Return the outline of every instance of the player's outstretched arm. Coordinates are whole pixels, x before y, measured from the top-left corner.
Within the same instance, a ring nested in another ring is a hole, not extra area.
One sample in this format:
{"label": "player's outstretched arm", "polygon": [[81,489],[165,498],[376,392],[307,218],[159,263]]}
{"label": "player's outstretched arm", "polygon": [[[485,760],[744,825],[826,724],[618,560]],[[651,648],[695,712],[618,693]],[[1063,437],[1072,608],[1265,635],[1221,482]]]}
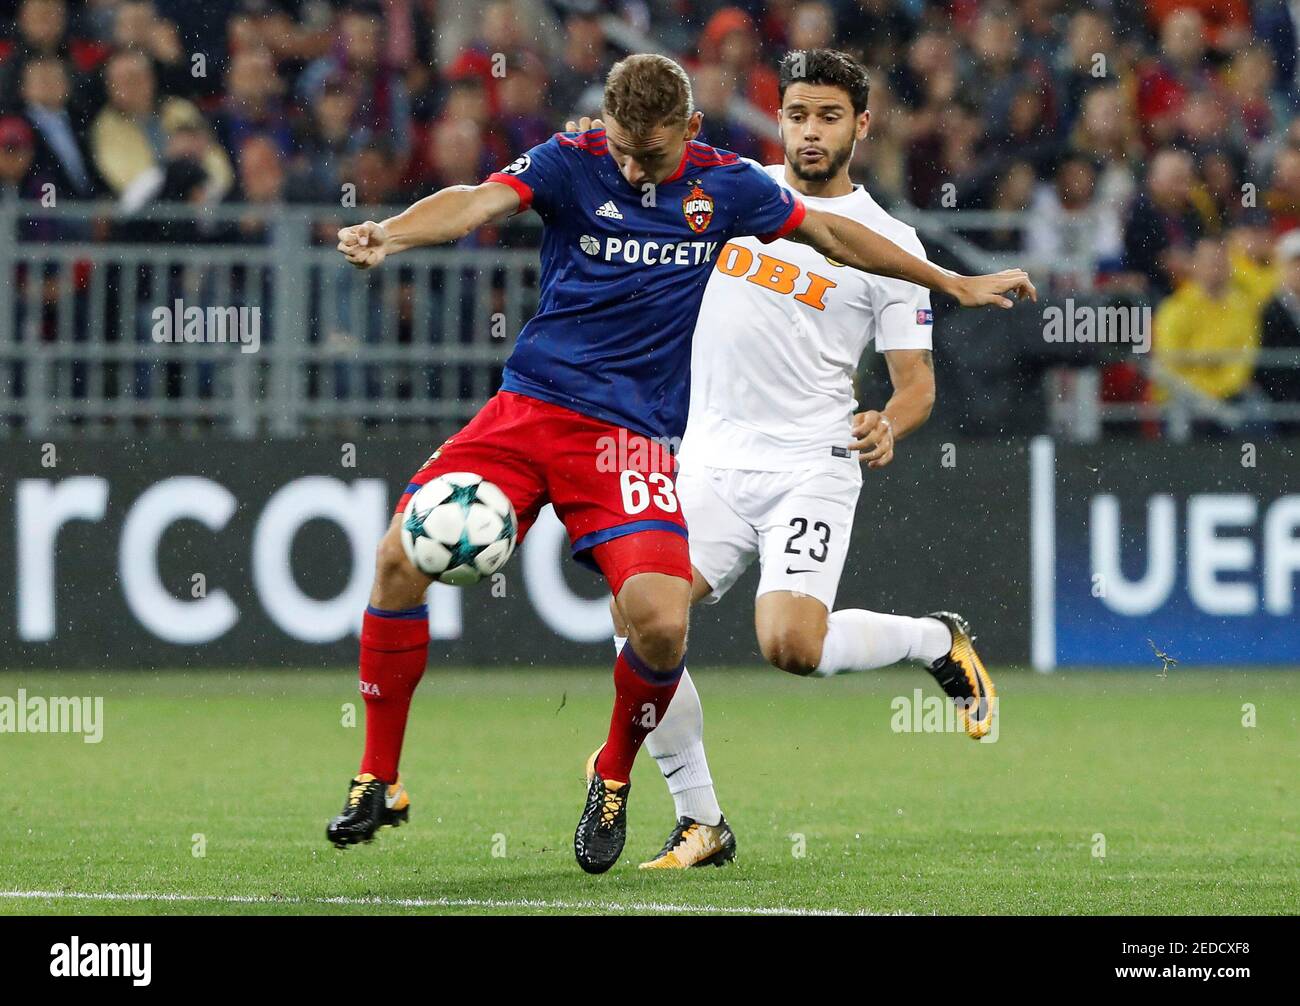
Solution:
{"label": "player's outstretched arm", "polygon": [[865,272],[903,280],[952,296],[966,307],[989,305],[1011,308],[1014,302],[1006,295],[1025,296],[1036,301],[1036,290],[1024,270],[1016,269],[980,276],[962,276],[936,266],[906,251],[883,236],[855,221],[830,213],[809,209],[800,225],[788,235],[789,239],[810,245],[829,258]]}
{"label": "player's outstretched arm", "polygon": [[363,269],[378,265],[389,255],[414,247],[446,243],[461,239],[480,227],[511,214],[519,208],[520,197],[511,187],[495,182],[485,182],[477,186],[450,186],[418,201],[402,213],[381,222],[369,221],[339,230],[337,248],[351,264]]}

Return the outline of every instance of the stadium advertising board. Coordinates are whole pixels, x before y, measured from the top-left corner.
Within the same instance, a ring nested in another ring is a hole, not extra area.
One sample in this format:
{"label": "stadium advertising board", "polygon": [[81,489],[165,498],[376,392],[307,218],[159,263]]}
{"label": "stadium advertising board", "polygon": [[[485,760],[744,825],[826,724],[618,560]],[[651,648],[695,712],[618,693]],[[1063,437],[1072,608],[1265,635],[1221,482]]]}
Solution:
{"label": "stadium advertising board", "polygon": [[[1131,445],[1114,461],[1104,447],[1052,446],[1049,442],[957,441],[919,436],[905,443],[893,465],[866,478],[837,605],[916,614],[950,607],[968,614],[991,661],[1039,666],[1160,664],[1158,650],[1183,664],[1299,664],[1300,497],[1295,494],[1296,454],[1278,441],[1261,444],[1256,467],[1243,467],[1238,445]],[[246,443],[206,440],[200,445],[172,440],[54,444],[12,441],[2,458],[0,561],[14,586],[0,597],[3,666],[95,667],[349,666],[355,661],[359,623],[370,585],[374,547],[414,461],[408,441]],[[607,665],[611,655],[602,581],[568,559],[563,530],[548,510],[502,572],[470,588],[435,587],[430,596],[431,665]],[[693,665],[761,665],[752,628],[753,569],[721,604],[696,609],[689,645]]]}
{"label": "stadium advertising board", "polygon": [[1123,452],[1059,445],[1042,438],[1031,447],[1033,586],[1033,663],[1041,669],[1074,665],[1233,665],[1300,665],[1300,613],[1297,609],[1300,562],[1300,465],[1294,443],[1212,441],[1177,447],[1155,444],[1128,445]]}
{"label": "stadium advertising board", "polygon": [[[255,444],[206,440],[193,445],[160,440],[120,446],[116,443],[20,444],[6,454],[3,560],[14,575],[15,589],[4,599],[5,660],[9,665],[107,667],[317,666],[355,662],[360,619],[369,594],[375,548],[404,482],[393,475],[413,469],[409,446],[380,441],[367,445],[290,442]],[[467,637],[475,643],[455,650],[460,663],[574,660],[573,648],[609,646],[609,618],[595,577],[561,558],[563,528],[546,518],[502,574],[468,592],[438,585],[429,595],[433,653]]]}

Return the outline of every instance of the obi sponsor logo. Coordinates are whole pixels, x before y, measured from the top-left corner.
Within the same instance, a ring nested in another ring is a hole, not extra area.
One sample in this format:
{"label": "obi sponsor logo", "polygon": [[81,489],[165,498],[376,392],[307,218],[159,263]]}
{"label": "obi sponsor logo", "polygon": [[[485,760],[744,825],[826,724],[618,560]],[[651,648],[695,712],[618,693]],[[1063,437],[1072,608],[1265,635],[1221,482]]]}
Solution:
{"label": "obi sponsor logo", "polygon": [[579,238],[580,249],[589,256],[602,258],[606,262],[622,261],[627,264],[693,266],[713,261],[718,249],[718,242],[708,241],[676,242],[666,242],[608,237],[603,240],[590,235],[584,235]]}
{"label": "obi sponsor logo", "polygon": [[797,265],[761,252],[756,254],[743,245],[730,241],[724,246],[716,268],[723,275],[741,278],[773,293],[792,296],[795,300],[816,310],[822,311],[826,309],[825,295],[839,285],[835,281],[810,271],[805,274]]}

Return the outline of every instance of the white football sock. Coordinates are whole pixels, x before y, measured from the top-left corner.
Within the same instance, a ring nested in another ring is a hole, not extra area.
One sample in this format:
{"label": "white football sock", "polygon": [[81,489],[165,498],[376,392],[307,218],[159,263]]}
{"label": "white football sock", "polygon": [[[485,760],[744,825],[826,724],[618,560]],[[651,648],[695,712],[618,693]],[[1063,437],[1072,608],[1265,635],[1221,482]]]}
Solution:
{"label": "white football sock", "polygon": [[929,617],[913,618],[858,609],[846,609],[830,613],[821,660],[813,676],[826,677],[841,673],[886,667],[904,660],[914,660],[928,665],[946,655],[952,646],[951,633],[941,621]]}
{"label": "white football sock", "polygon": [[674,800],[677,816],[690,818],[702,824],[717,825],[722,815],[714,790],[703,745],[703,715],[698,693],[688,672],[684,669],[676,692],[658,727],[646,737],[645,744],[664,776]]}

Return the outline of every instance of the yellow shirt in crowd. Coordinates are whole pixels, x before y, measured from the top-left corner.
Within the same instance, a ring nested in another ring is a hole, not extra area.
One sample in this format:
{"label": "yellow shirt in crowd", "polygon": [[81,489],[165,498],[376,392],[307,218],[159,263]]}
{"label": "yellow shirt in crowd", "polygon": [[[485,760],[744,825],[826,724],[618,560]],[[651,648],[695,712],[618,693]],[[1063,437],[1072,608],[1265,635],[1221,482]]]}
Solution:
{"label": "yellow shirt in crowd", "polygon": [[[1253,375],[1255,356],[1260,344],[1262,311],[1276,288],[1276,270],[1255,262],[1235,250],[1231,255],[1231,275],[1224,294],[1216,299],[1196,282],[1186,282],[1160,304],[1154,318],[1154,353],[1163,366],[1203,393],[1223,401],[1246,389]],[[1203,362],[1191,362],[1179,358],[1179,354],[1224,353],[1231,355]],[[1172,389],[1157,386],[1157,398],[1167,398]]]}

